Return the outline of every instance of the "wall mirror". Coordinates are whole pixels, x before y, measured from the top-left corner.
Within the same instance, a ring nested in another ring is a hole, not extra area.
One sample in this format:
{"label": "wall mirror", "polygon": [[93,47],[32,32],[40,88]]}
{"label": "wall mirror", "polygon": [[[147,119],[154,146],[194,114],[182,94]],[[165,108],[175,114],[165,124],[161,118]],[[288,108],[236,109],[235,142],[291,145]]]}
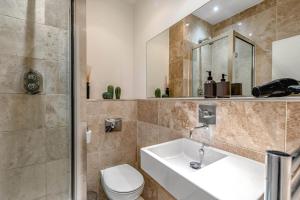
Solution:
{"label": "wall mirror", "polygon": [[207,71],[211,71],[214,81],[219,82],[223,74],[227,75],[227,79],[234,85],[239,87],[240,91],[231,96],[251,96],[251,91],[254,86],[263,84],[279,78],[291,78],[300,80],[300,31],[299,19],[294,16],[300,6],[300,1],[270,0],[211,0],[206,4],[166,30],[147,42],[147,97],[155,97],[155,90],[159,88],[162,94],[168,93],[170,97],[202,97],[204,84],[208,76]]}

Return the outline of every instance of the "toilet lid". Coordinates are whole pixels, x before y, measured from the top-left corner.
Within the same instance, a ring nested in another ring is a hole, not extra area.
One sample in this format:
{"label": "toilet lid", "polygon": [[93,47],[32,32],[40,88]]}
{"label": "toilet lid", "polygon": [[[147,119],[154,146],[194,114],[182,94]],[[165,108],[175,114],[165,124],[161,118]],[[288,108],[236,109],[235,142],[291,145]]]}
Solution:
{"label": "toilet lid", "polygon": [[109,168],[102,171],[103,181],[104,181],[106,186],[112,190],[121,193],[128,193],[138,189],[144,184],[144,180],[142,175],[134,168],[127,164],[123,164],[125,165],[121,165]]}

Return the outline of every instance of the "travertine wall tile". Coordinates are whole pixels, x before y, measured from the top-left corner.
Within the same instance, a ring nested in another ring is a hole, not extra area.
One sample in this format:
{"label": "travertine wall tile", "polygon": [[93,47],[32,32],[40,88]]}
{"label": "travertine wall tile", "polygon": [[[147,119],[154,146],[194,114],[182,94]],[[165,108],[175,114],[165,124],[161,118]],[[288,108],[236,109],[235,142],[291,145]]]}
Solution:
{"label": "travertine wall tile", "polygon": [[155,100],[139,100],[137,103],[137,109],[138,117],[137,117],[139,121],[141,121],[156,124],[158,123],[158,105],[159,101]]}
{"label": "travertine wall tile", "polygon": [[300,34],[300,15],[299,11],[300,7],[300,4],[298,0],[277,0],[277,40],[283,39],[289,37],[295,36]]}
{"label": "travertine wall tile", "polygon": [[158,196],[157,199],[160,200],[175,200],[175,198],[164,189],[160,186],[158,187],[157,196]]}
{"label": "travertine wall tile", "polygon": [[159,141],[159,126],[153,124],[141,122],[138,122],[137,131],[137,144],[139,148],[140,148],[153,145],[158,143]]}
{"label": "travertine wall tile", "polygon": [[[69,10],[64,8],[69,7],[70,7],[70,1],[66,0],[44,0],[45,2],[45,24],[48,25],[62,28],[67,29],[69,24],[69,19],[68,14]],[[54,9],[57,12],[53,12]]]}
{"label": "travertine wall tile", "polygon": [[[137,101],[99,100],[87,100],[87,117],[89,130],[92,130],[92,139],[91,143],[87,145],[87,185],[88,191],[96,191],[101,199],[107,199],[100,183],[100,170],[117,165],[126,163],[136,167],[137,161]],[[122,131],[118,132],[105,133],[104,119],[114,117],[119,117],[123,119]]]}
{"label": "travertine wall tile", "polygon": [[30,0],[11,0],[7,1],[1,1],[0,4],[0,15],[4,15],[20,19],[34,21],[43,24],[45,20],[45,0],[32,1]]}
{"label": "travertine wall tile", "polygon": [[69,192],[70,187],[71,171],[70,167],[69,166],[70,162],[69,159],[60,159],[62,160],[57,160],[49,162],[46,165],[46,181],[47,179],[46,186],[46,193],[49,194],[54,194],[65,193]]}
{"label": "travertine wall tile", "polygon": [[[47,199],[63,197],[63,193],[67,197],[69,191],[60,192],[60,188],[69,188],[71,183],[70,176],[66,177],[61,172],[59,159],[65,159],[64,169],[70,170],[72,164],[68,161],[70,150],[69,145],[70,139],[70,118],[69,114],[70,106],[70,84],[69,29],[68,25],[70,0],[55,1],[45,0],[12,0],[0,2],[0,117],[0,128],[1,146],[0,158],[1,162],[0,167],[1,180],[0,187],[0,199],[28,200]],[[23,87],[23,74],[30,69],[38,70],[43,75],[43,93],[34,96],[25,94]],[[56,16],[60,24],[50,23],[48,12]],[[49,7],[49,3],[56,8]],[[52,195],[47,197],[47,193]]]}
{"label": "travertine wall tile", "polygon": [[88,165],[87,170],[87,190],[90,191],[98,191],[98,189],[100,186],[99,184],[100,178],[98,179],[100,171],[99,168],[100,165],[99,160],[99,153],[97,152],[93,152],[95,153],[88,153],[87,156],[87,161]]}
{"label": "travertine wall tile", "polygon": [[140,170],[144,178],[145,182],[144,189],[142,195],[142,197],[146,200],[158,200],[158,191],[159,185],[147,174],[142,170]]}
{"label": "travertine wall tile", "polygon": [[[212,25],[200,19],[193,15],[189,15],[182,20],[171,27],[169,31],[169,53],[170,51],[169,60],[169,81],[170,97],[179,97],[190,96],[191,81],[192,67],[192,49],[194,45],[199,43],[199,41],[208,38],[212,36]],[[196,35],[201,31],[201,34]]]}
{"label": "travertine wall tile", "polygon": [[158,123],[161,127],[162,126],[177,130],[184,130],[189,129],[195,127],[198,123],[197,109],[198,109],[197,103],[190,101],[171,101],[166,100],[164,101],[160,101],[159,104]]}
{"label": "travertine wall tile", "polygon": [[45,119],[46,127],[50,128],[53,127],[63,127],[67,126],[67,113],[69,108],[68,105],[68,99],[66,95],[47,95],[46,98],[46,104]]}
{"label": "travertine wall tile", "polygon": [[46,129],[46,144],[47,160],[49,161],[69,158],[70,154],[69,149],[70,149],[70,145],[71,137],[70,139],[69,131],[67,127],[59,127],[57,128],[52,128]]}
{"label": "travertine wall tile", "polygon": [[290,153],[292,153],[296,150],[300,148],[300,122],[299,124],[300,118],[300,102],[288,102],[287,105],[287,126],[286,145],[286,151]]}
{"label": "travertine wall tile", "polygon": [[159,130],[158,128],[159,134],[159,143],[167,142],[173,140],[189,136],[189,131],[187,130],[180,130],[180,131],[172,129],[165,127],[159,126]]}
{"label": "travertine wall tile", "polygon": [[[9,55],[16,55],[25,57],[29,57],[50,60],[68,59],[64,56],[65,49],[61,49],[65,43],[65,35],[66,31],[61,30],[55,27],[52,27],[39,24],[35,24],[30,22],[26,23],[27,22],[21,20],[5,16],[0,15],[0,42],[2,46],[0,50],[0,54]],[[24,37],[27,39],[24,41]]]}
{"label": "travertine wall tile", "polygon": [[236,146],[233,144],[226,143],[217,139],[215,139],[212,143],[213,146],[220,149],[245,157],[251,159],[264,163],[265,161],[265,153],[263,152],[259,152],[251,150],[247,148],[243,148],[239,146]]}
{"label": "travertine wall tile", "polygon": [[35,165],[22,168],[0,171],[0,199],[28,200],[33,200],[45,196],[46,192],[46,173],[45,175],[46,167],[45,164]]}
{"label": "travertine wall tile", "polygon": [[9,132],[0,132],[0,156],[1,160],[0,165],[0,170],[11,169],[18,168],[38,164],[45,163],[46,159],[45,135],[44,129],[36,129],[32,130],[24,130]]}
{"label": "travertine wall tile", "polygon": [[0,115],[0,131],[9,131],[29,129],[40,128],[44,127],[45,121],[45,99],[44,95],[37,95],[33,96],[27,95],[0,94],[0,106],[1,110]]}
{"label": "travertine wall tile", "polygon": [[223,101],[221,102],[217,102],[217,123],[214,137],[223,142],[258,152],[263,153],[268,149],[279,150],[284,151],[285,126],[286,102],[255,102]]}

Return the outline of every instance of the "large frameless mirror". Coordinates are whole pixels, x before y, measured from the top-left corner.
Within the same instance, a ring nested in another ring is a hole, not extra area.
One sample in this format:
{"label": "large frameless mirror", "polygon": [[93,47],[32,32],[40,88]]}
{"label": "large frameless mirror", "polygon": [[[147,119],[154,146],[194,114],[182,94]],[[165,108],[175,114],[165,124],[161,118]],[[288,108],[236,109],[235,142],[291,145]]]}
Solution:
{"label": "large frameless mirror", "polygon": [[[296,55],[300,50],[299,42],[300,38],[300,25],[298,25],[297,18],[292,18],[294,11],[288,12],[284,1],[266,0],[245,0],[241,1],[231,0],[211,0],[206,4],[166,30],[147,42],[147,97],[155,97],[155,91],[160,90],[164,97],[202,97],[204,93],[204,85],[208,77],[207,71],[211,71],[214,82],[220,82],[223,73],[231,85],[231,96],[246,97],[251,96],[251,91],[253,87],[281,78],[292,78],[300,81],[300,57]],[[291,7],[300,7],[300,1],[293,1]]]}

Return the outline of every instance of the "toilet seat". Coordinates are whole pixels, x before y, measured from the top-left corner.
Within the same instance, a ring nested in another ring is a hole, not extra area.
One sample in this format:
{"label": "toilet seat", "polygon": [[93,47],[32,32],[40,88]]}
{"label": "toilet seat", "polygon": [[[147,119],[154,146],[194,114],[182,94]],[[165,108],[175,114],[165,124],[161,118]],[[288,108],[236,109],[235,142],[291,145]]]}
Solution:
{"label": "toilet seat", "polygon": [[125,165],[121,165],[109,168],[101,171],[102,182],[106,189],[113,193],[118,194],[129,194],[136,193],[142,190],[144,185],[144,179],[142,175],[134,168],[127,164],[123,164]]}

